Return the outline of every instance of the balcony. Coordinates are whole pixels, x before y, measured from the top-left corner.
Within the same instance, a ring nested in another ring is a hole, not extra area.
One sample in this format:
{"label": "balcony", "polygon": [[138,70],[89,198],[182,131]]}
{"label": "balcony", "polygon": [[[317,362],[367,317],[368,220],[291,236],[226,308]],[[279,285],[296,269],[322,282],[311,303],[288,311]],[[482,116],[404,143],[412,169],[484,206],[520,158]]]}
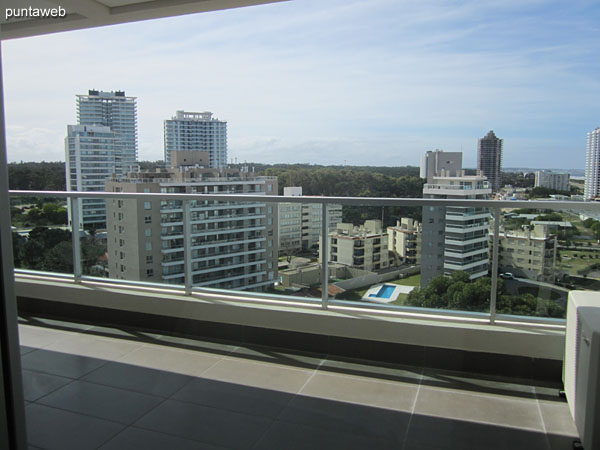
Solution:
{"label": "balcony", "polygon": [[[577,435],[566,403],[556,395],[558,384],[540,380],[510,378],[427,367],[417,363],[422,356],[414,355],[415,364],[407,366],[391,362],[376,362],[331,355],[327,347],[314,349],[326,352],[306,352],[259,346],[255,342],[261,339],[255,334],[240,342],[198,339],[181,334],[165,334],[118,326],[103,327],[27,316],[21,319],[20,332],[29,444],[37,448],[162,449],[213,448],[247,449],[316,449],[325,448],[358,449],[476,448],[481,449],[568,449]],[[450,369],[458,366],[445,359]],[[361,354],[348,347],[346,353]]]}
{"label": "balcony", "polygon": [[[498,435],[497,448],[526,446],[547,448],[546,439],[567,442],[574,433],[563,402],[553,396],[560,383],[564,323],[561,319],[513,316],[496,312],[493,300],[484,311],[456,311],[428,308],[347,302],[330,297],[327,291],[320,299],[235,290],[247,279],[253,289],[271,285],[264,260],[258,262],[264,266],[252,273],[241,272],[200,279],[192,266],[185,264],[176,285],[96,278],[80,274],[57,274],[18,270],[16,285],[23,315],[44,322],[43,311],[62,321],[88,324],[82,333],[86,342],[99,330],[99,344],[68,345],[81,351],[80,357],[102,359],[98,366],[37,399],[28,410],[36,412],[31,423],[52,423],[57,431],[67,425],[43,417],[43,412],[58,410],[73,423],[79,423],[76,414],[104,422],[107,417],[85,410],[70,410],[71,406],[43,403],[54,397],[72,398],[70,389],[87,388],[78,404],[91,408],[103,398],[91,391],[106,388],[126,391],[160,398],[162,403],[131,403],[131,409],[141,408],[140,416],[120,422],[116,411],[108,421],[121,427],[114,435],[106,436],[100,445],[120,447],[119,439],[184,439],[196,444],[232,445],[236,448],[277,448],[277,442],[263,439],[298,439],[298,448],[311,448],[303,439],[337,437],[345,448],[459,448],[482,434]],[[131,378],[122,375],[93,380],[93,373],[120,367],[127,375],[131,369],[142,385],[148,374],[138,368],[145,363],[160,380],[184,374],[187,380],[172,393],[160,394],[162,380],[151,383],[154,393],[115,383]],[[243,445],[228,441],[230,433],[196,432],[190,423],[211,423],[210,430],[222,430],[221,418],[244,421],[251,431],[256,421],[267,425],[266,432],[249,431]],[[220,370],[221,379],[211,375],[212,364],[193,373],[179,373],[177,357],[160,364],[162,352],[183,354],[190,365],[205,357],[215,364],[236,364],[239,370]],[[262,416],[261,405],[285,394],[277,416]],[[282,380],[308,369],[310,377],[293,389]],[[488,258],[467,270],[470,278],[488,275]],[[183,232],[179,250],[186,246],[206,250],[204,242],[194,246],[192,236]],[[61,369],[27,366],[27,371],[71,378],[54,372]],[[236,349],[224,355],[211,349],[215,339]],[[49,346],[25,353],[45,358],[47,349],[59,354],[62,348]],[[116,339],[127,354],[112,354],[106,341]],[[141,357],[140,364],[127,360],[139,351],[157,355],[155,360]],[[211,388],[218,392],[221,403],[204,403]],[[431,202],[425,199],[392,199],[398,205]],[[314,406],[301,406],[302,419],[296,418],[295,402],[314,402]],[[189,382],[202,392],[198,401],[186,388]],[[170,194],[183,202],[192,201],[194,194]],[[303,202],[328,203],[327,197],[311,197]],[[318,366],[297,366],[317,357]],[[86,197],[86,193],[60,193],[65,197]],[[125,194],[140,201],[150,194]],[[269,195],[264,202],[277,204],[279,198]],[[351,204],[364,204],[366,199],[346,199]],[[108,329],[120,329],[121,337],[108,334]],[[487,202],[489,208],[505,206],[502,202]],[[287,355],[275,363],[268,359],[280,354]],[[391,199],[368,199],[373,202],[387,204]],[[255,351],[268,361],[255,362]],[[451,200],[467,205],[478,200]],[[256,343],[271,346],[256,351]],[[242,408],[259,408],[250,414]],[[226,286],[231,289],[210,289],[214,286]],[[512,207],[519,207],[518,202],[506,202]],[[190,276],[195,283],[183,285]],[[122,194],[104,193],[108,198]],[[360,416],[363,426],[355,425]]]}

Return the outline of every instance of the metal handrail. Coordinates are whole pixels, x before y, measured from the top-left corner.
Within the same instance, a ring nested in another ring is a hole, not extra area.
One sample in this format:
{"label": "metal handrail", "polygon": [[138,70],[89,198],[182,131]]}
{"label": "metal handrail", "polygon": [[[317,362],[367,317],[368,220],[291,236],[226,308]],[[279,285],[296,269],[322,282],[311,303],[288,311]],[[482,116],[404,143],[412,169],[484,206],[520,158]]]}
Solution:
{"label": "metal handrail", "polygon": [[[571,212],[593,212],[600,215],[600,203],[577,201],[522,201],[500,200],[457,199],[354,197],[300,196],[218,194],[186,193],[139,193],[117,192],[40,191],[12,190],[8,192],[11,197],[20,196],[66,198],[75,209],[79,202],[73,200],[89,198],[152,200],[180,200],[189,207],[190,201],[194,200],[224,202],[275,204],[282,203],[321,204],[323,217],[328,218],[328,205],[352,205],[389,207],[394,206],[421,207],[427,206],[444,207],[490,208],[496,218],[500,218],[500,209],[505,208],[523,208],[561,210],[567,210]],[[486,314],[493,325],[496,315],[495,301],[496,293],[498,261],[498,232],[490,235],[493,239],[492,262],[492,284],[490,312]],[[90,277],[82,275],[81,266],[81,255],[77,233],[73,233],[74,281],[79,282]],[[328,284],[328,264],[322,264],[322,293],[321,306],[326,309],[328,304],[339,302],[329,299],[327,292]],[[190,253],[192,249],[202,247],[191,243],[191,229],[184,236],[185,249]],[[186,279],[191,279],[191,261],[186,261],[185,274]],[[454,316],[461,313],[456,311],[436,310],[436,314],[443,316],[447,313]],[[545,318],[530,317],[530,322],[546,322]],[[326,220],[323,220],[322,235],[327,234]],[[186,293],[191,294],[193,286],[185,285]],[[325,248],[327,245],[327,239],[322,239]],[[368,305],[372,308],[377,308],[377,305]],[[494,221],[495,227],[500,221]],[[192,224],[188,222],[185,228]],[[214,242],[220,244],[220,240]]]}

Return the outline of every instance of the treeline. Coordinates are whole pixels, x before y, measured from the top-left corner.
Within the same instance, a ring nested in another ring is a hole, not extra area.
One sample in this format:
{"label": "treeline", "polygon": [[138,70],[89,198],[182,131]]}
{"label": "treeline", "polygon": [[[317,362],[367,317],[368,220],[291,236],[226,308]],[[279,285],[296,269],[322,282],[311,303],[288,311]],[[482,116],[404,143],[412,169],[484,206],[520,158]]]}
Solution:
{"label": "treeline", "polygon": [[247,167],[251,170],[260,175],[266,175],[267,170],[271,170],[277,173],[289,171],[305,170],[310,171],[325,169],[329,169],[333,171],[340,171],[349,170],[353,172],[361,172],[376,173],[392,177],[399,177],[410,176],[419,177],[419,167],[413,166],[397,166],[393,167],[381,166],[349,166],[347,165],[327,166],[312,164],[272,164],[250,163],[232,164],[231,167],[236,168]]}
{"label": "treeline", "polygon": [[9,163],[8,168],[9,189],[14,190],[51,190],[62,191],[66,190],[65,167],[65,162],[31,162]]}
{"label": "treeline", "polygon": [[[303,195],[310,195],[344,197],[418,198],[422,197],[424,180],[418,177],[418,168],[413,167],[379,168],[375,167],[315,166],[287,165],[289,166],[273,166],[261,168],[261,174],[278,177],[279,195],[283,194],[284,187],[293,186],[301,186],[303,190]],[[383,226],[394,225],[400,217],[410,217],[420,221],[422,208],[410,207],[393,207],[365,206],[343,206],[343,221],[357,225],[361,225],[366,219],[383,219]],[[396,175],[387,175],[385,169]]]}

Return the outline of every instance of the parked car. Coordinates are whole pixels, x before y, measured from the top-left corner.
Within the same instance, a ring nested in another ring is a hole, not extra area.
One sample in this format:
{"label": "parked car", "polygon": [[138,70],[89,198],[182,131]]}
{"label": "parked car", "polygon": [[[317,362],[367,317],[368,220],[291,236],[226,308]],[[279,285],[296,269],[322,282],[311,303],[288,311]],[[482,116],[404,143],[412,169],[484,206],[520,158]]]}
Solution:
{"label": "parked car", "polygon": [[515,277],[512,273],[508,272],[504,273],[501,273],[499,276],[504,279],[515,279]]}

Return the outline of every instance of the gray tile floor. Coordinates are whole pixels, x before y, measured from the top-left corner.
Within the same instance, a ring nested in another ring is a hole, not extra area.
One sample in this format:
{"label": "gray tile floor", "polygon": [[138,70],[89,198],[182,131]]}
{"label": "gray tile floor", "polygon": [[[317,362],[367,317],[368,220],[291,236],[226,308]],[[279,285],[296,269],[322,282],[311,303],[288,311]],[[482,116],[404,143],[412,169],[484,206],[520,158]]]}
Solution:
{"label": "gray tile floor", "polygon": [[404,367],[330,358],[325,355],[293,354],[268,348],[248,347],[126,331],[31,319],[20,324],[23,373],[29,443],[32,449],[60,450],[189,449],[399,449],[486,449],[569,450],[576,433],[566,403],[556,396],[558,386],[543,386],[528,380],[512,380],[411,367]]}

